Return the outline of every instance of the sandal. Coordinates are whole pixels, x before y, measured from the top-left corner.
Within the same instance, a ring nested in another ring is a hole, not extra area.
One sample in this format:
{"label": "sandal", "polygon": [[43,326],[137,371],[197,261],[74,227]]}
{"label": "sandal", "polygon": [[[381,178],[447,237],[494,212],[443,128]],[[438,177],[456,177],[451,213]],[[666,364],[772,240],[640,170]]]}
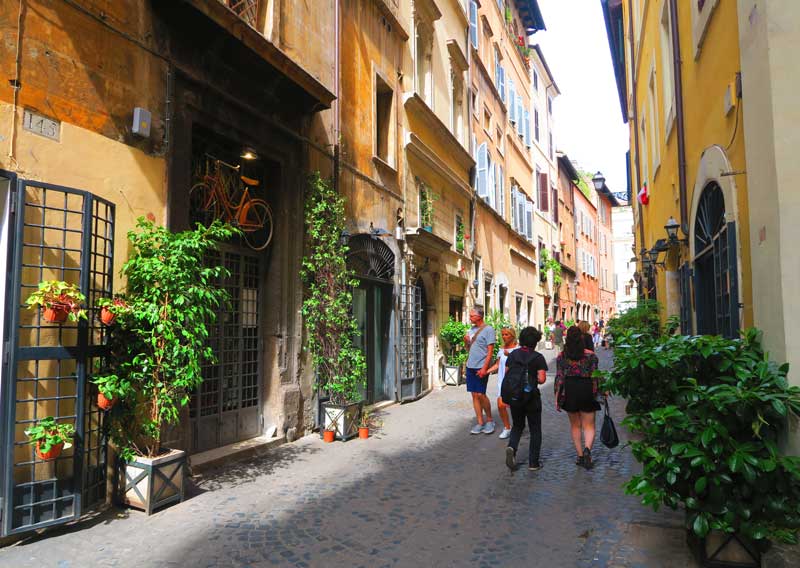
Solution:
{"label": "sandal", "polygon": [[593,464],[591,456],[591,451],[587,446],[584,450],[582,458],[582,464],[584,468],[588,470],[593,468]]}

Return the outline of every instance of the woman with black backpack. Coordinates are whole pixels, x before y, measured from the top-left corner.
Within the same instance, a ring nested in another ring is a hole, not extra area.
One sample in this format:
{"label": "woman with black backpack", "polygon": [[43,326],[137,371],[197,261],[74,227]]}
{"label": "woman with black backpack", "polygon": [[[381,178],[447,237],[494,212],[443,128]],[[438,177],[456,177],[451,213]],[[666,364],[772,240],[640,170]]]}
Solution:
{"label": "woman with black backpack", "polygon": [[541,427],[542,404],[538,385],[546,382],[547,365],[543,356],[534,349],[542,338],[542,334],[537,328],[525,327],[519,335],[520,348],[510,353],[507,360],[505,377],[502,386],[501,396],[504,402],[510,406],[513,423],[511,434],[506,452],[506,464],[512,471],[516,469],[516,452],[527,420],[530,431],[529,470],[534,471],[541,469],[540,454],[542,438]]}

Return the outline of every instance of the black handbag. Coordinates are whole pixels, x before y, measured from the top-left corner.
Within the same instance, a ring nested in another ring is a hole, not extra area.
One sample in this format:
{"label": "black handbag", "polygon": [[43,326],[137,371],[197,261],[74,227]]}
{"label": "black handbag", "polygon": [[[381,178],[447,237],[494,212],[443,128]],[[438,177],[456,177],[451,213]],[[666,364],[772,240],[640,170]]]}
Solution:
{"label": "black handbag", "polygon": [[607,399],[605,399],[605,407],[603,423],[600,434],[601,443],[609,448],[616,448],[619,444],[619,438],[612,418],[609,412],[609,408]]}

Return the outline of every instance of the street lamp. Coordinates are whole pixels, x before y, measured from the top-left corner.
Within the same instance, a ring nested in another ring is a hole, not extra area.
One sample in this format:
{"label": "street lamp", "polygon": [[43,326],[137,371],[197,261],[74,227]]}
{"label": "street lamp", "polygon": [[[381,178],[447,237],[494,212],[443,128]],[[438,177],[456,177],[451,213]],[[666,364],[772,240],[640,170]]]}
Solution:
{"label": "street lamp", "polygon": [[596,190],[599,191],[602,189],[605,183],[606,179],[599,170],[592,179],[592,181]]}
{"label": "street lamp", "polygon": [[674,219],[671,215],[664,227],[667,233],[670,244],[678,243],[678,231],[680,227],[679,223]]}

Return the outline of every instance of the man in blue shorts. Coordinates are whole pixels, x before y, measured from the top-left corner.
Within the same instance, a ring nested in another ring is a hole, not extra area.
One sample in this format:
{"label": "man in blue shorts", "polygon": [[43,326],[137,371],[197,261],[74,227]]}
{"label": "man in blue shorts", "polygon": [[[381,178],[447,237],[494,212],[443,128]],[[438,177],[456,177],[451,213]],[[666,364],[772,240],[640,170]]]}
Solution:
{"label": "man in blue shorts", "polygon": [[469,311],[469,317],[472,327],[465,337],[465,343],[469,350],[466,375],[467,391],[471,393],[477,424],[471,428],[471,434],[492,434],[495,428],[495,424],[492,417],[490,400],[486,395],[488,380],[488,370],[491,364],[496,339],[495,330],[484,322],[484,310],[482,306],[477,305]]}

